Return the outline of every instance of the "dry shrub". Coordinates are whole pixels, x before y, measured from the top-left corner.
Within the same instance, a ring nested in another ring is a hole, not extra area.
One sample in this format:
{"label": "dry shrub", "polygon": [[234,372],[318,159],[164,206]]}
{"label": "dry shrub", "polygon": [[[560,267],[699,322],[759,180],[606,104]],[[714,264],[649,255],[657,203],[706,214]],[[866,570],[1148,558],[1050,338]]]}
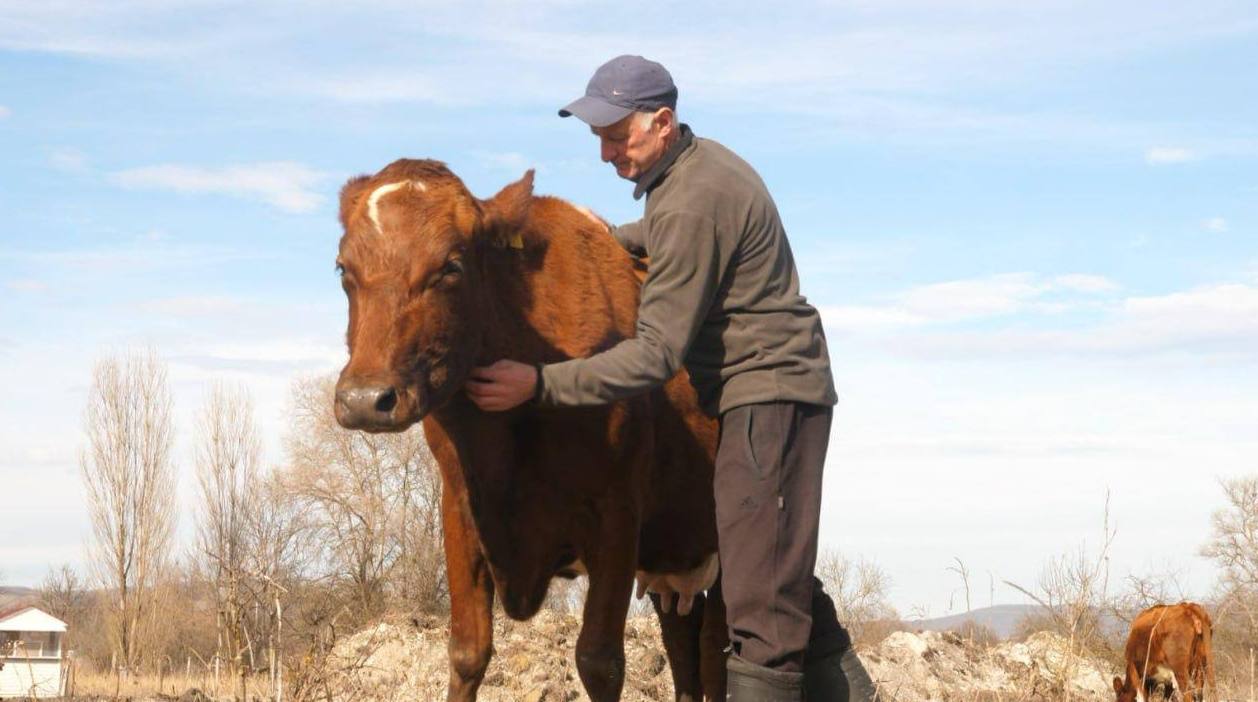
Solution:
{"label": "dry shrub", "polygon": [[972,620],[968,620],[950,629],[948,633],[952,633],[963,639],[970,645],[985,649],[1000,643],[1002,639],[992,628],[981,623]]}
{"label": "dry shrub", "polygon": [[897,628],[899,616],[886,597],[891,584],[890,577],[877,565],[863,558],[853,561],[834,549],[824,549],[818,558],[816,573],[835,605],[839,620],[848,630],[857,646],[875,645]]}
{"label": "dry shrub", "polygon": [[[1059,670],[1051,671],[1060,682],[1072,679],[1083,662],[1099,655],[1111,656],[1112,646],[1106,635],[1103,619],[1108,604],[1109,564],[1108,554],[1115,535],[1109,521],[1109,497],[1107,492],[1101,546],[1097,552],[1091,554],[1083,545],[1074,553],[1053,557],[1043,569],[1037,587],[1033,590],[1008,581],[1006,583],[1024,594],[1040,605],[1045,630],[1056,633],[1065,640],[1066,652]],[[1063,684],[1066,702],[1070,700],[1069,686]]]}

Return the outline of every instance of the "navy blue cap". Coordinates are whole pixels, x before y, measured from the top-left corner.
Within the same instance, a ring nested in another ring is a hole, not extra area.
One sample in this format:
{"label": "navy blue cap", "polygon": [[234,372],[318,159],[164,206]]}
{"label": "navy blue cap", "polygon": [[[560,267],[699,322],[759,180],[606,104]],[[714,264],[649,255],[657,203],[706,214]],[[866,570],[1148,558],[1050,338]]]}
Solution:
{"label": "navy blue cap", "polygon": [[584,96],[558,111],[560,117],[576,116],[593,127],[603,127],[614,124],[635,111],[653,111],[665,107],[676,110],[677,89],[668,71],[660,64],[635,55],[623,55],[612,59],[598,68],[589,82]]}

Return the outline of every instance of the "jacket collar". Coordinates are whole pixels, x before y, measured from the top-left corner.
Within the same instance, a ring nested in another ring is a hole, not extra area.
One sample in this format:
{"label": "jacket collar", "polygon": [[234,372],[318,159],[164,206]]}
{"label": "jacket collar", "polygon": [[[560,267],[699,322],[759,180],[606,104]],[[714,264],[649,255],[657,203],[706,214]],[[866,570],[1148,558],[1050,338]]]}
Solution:
{"label": "jacket collar", "polygon": [[638,180],[633,194],[635,201],[652,190],[662,181],[667,172],[681,155],[685,151],[691,146],[694,140],[693,134],[689,126],[685,124],[680,124],[680,137]]}

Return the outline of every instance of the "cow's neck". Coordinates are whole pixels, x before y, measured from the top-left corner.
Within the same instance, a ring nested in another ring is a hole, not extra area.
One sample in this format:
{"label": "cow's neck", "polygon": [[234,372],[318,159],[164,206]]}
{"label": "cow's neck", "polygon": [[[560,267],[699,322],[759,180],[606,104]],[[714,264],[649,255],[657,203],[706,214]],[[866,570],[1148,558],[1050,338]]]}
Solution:
{"label": "cow's neck", "polygon": [[[483,296],[480,306],[484,311],[482,350],[478,360],[491,362],[505,357],[527,363],[549,363],[592,355],[633,334],[638,298],[638,285],[629,258],[610,237],[598,244],[613,251],[572,244],[577,237],[556,235],[534,238],[530,248],[523,250],[490,246],[484,252],[484,275]],[[610,270],[609,263],[617,253],[623,257],[624,271]]]}
{"label": "cow's neck", "polygon": [[527,254],[516,250],[500,248],[486,251],[486,267],[482,292],[477,303],[477,311],[482,332],[481,349],[478,355],[478,362],[491,362],[500,359],[510,359],[531,364],[550,360],[554,352],[538,330],[530,315],[532,290],[530,278],[536,274],[528,272]]}

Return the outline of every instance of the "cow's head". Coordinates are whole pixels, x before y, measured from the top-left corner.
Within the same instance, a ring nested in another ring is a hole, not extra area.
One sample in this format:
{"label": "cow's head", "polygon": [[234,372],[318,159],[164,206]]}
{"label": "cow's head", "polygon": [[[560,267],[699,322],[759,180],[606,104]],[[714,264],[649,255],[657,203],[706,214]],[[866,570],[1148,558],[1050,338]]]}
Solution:
{"label": "cow's head", "polygon": [[500,245],[518,231],[527,215],[532,193],[532,171],[488,201],[477,200],[443,164],[432,161],[398,160],[374,176],[351,179],[341,191],[340,216],[344,231],[336,262],[349,303],[347,342],[351,356],[337,383],[335,414],[342,427],[374,431],[402,431],[444,403],[461,388],[481,346],[485,326],[481,260],[487,247]]}
{"label": "cow's head", "polygon": [[1113,686],[1116,696],[1116,702],[1135,702],[1138,698],[1135,686],[1127,686],[1122,677],[1114,677],[1113,682]]}

